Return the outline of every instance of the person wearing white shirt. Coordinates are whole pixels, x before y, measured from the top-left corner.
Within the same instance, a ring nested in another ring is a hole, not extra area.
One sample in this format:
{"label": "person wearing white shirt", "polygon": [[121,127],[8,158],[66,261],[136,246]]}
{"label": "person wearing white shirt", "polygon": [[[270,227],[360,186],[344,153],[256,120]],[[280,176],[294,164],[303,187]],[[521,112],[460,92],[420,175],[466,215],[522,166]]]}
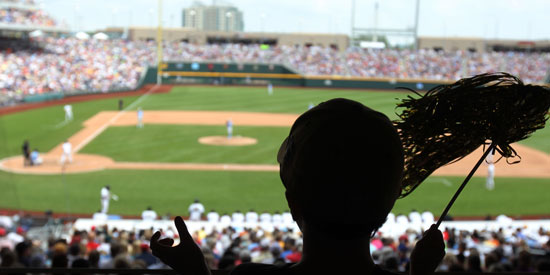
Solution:
{"label": "person wearing white shirt", "polygon": [[211,211],[207,214],[207,220],[210,222],[215,223],[219,222],[220,217],[218,213],[213,210],[209,210]]}
{"label": "person wearing white shirt", "polygon": [[250,222],[254,223],[258,222],[259,217],[258,213],[257,213],[252,209],[250,209],[250,211],[246,213],[246,222]]}
{"label": "person wearing white shirt", "polygon": [[409,218],[412,224],[419,225],[417,224],[422,224],[422,218],[419,212],[414,209],[409,213]]}
{"label": "person wearing white shirt", "polygon": [[111,199],[110,187],[108,184],[101,189],[101,204],[102,208],[101,213],[107,214],[106,213],[108,212],[110,197]]}
{"label": "person wearing white shirt", "polygon": [[272,220],[274,224],[282,224],[283,219],[282,216],[279,211],[275,211],[275,212],[272,217]]}
{"label": "person wearing white shirt", "polygon": [[62,144],[62,154],[61,159],[60,161],[63,166],[68,158],[69,163],[72,163],[72,154],[71,156],[72,147],[71,143],[67,140]]}
{"label": "person wearing white shirt", "polygon": [[73,117],[72,106],[68,104],[66,105],[64,105],[65,116],[65,120],[66,122],[69,121],[73,120]]}
{"label": "person wearing white shirt", "polygon": [[271,223],[272,219],[271,213],[270,215],[268,212],[265,212],[260,215],[260,221],[263,223]]}
{"label": "person wearing white shirt", "polygon": [[409,222],[408,218],[406,218],[408,217],[402,214],[398,214],[400,215],[397,215],[396,219],[396,223],[402,225],[407,225]]}
{"label": "person wearing white shirt", "polygon": [[268,95],[272,95],[273,93],[273,87],[272,83],[268,83],[267,89],[268,91]]}
{"label": "person wearing white shirt", "polygon": [[493,159],[493,154],[491,153],[489,153],[486,158],[487,170],[486,185],[486,189],[491,190],[493,190],[495,186],[495,182],[494,178],[495,174],[495,165]]}
{"label": "person wearing white shirt", "polygon": [[284,211],[282,214],[282,219],[285,224],[292,224],[294,221],[292,215],[289,211]]}
{"label": "person wearing white shirt", "polygon": [[140,106],[137,111],[137,115],[138,121],[136,126],[138,127],[136,128],[143,128],[144,124],[143,121],[144,113]]}
{"label": "person wearing white shirt", "polygon": [[188,210],[190,214],[189,216],[189,220],[194,221],[200,221],[203,213],[205,212],[204,206],[202,205],[198,199],[195,199],[193,203],[189,206]]}
{"label": "person wearing white shirt", "polygon": [[242,213],[238,210],[236,210],[232,215],[232,221],[236,223],[243,223],[245,219],[245,217],[243,213]]}
{"label": "person wearing white shirt", "polygon": [[224,225],[228,225],[231,224],[231,217],[226,213],[224,213],[220,218],[220,223]]}
{"label": "person wearing white shirt", "polygon": [[426,224],[433,224],[435,220],[433,213],[432,213],[429,211],[425,211],[421,214],[423,222]]}
{"label": "person wearing white shirt", "polygon": [[148,206],[147,209],[142,212],[142,218],[143,220],[147,220],[152,221],[157,219],[157,214],[153,209],[152,211],[152,207]]}

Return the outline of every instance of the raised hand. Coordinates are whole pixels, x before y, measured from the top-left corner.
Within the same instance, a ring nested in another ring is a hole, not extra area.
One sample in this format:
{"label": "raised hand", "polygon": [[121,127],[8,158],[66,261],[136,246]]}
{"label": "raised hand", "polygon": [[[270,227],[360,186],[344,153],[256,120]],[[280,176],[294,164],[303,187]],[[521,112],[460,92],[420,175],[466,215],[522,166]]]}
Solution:
{"label": "raised hand", "polygon": [[411,254],[411,275],[429,274],[433,274],[435,270],[445,255],[445,246],[442,233],[434,223],[424,234],[421,240],[417,242]]}
{"label": "raised hand", "polygon": [[161,234],[158,230],[151,238],[150,245],[153,254],[175,270],[185,275],[210,275],[211,273],[206,264],[203,254],[189,233],[185,224],[182,218],[179,215],[174,221],[180,237],[180,242],[177,246],[173,246],[174,240],[170,238],[159,240]]}

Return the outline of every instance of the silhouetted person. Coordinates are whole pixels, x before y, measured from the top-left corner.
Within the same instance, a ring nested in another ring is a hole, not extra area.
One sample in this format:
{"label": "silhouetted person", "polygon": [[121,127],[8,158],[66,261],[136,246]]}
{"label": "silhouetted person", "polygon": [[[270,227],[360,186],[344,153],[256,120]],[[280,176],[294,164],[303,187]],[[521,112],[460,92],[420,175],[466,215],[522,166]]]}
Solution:
{"label": "silhouetted person", "polygon": [[24,159],[24,166],[30,165],[31,164],[30,159],[30,149],[28,140],[25,140],[22,147],[22,151]]}
{"label": "silhouetted person", "polygon": [[123,99],[119,99],[118,104],[118,108],[120,111],[123,110]]}
{"label": "silhouetted person", "polygon": [[[286,189],[285,194],[292,215],[303,234],[303,255],[298,263],[279,266],[264,264],[242,264],[235,268],[231,274],[392,274],[375,265],[370,255],[370,238],[384,222],[400,193],[404,162],[401,142],[396,130],[386,116],[354,101],[343,99],[334,99],[318,105],[300,116],[291,128],[289,136],[282,144],[277,157],[280,167],[280,177]],[[151,239],[151,245],[154,255],[183,274],[210,274],[200,250],[189,234],[181,216],[174,219],[181,239],[179,246],[171,247],[173,240],[169,239],[159,240],[160,232],[156,232]],[[417,244],[411,255],[411,274],[431,274],[444,256],[443,238],[440,231],[433,226]]]}

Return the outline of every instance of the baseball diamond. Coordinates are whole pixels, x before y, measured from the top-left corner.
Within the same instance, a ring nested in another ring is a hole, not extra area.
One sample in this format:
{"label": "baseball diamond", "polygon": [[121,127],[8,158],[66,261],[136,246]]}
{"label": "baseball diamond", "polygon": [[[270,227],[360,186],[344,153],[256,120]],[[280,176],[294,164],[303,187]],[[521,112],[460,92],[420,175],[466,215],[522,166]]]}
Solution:
{"label": "baseball diamond", "polygon": [[[85,178],[95,178],[102,182],[108,180],[122,198],[131,195],[117,179],[127,179],[130,172],[155,182],[159,180],[166,186],[183,187],[199,190],[202,184],[209,185],[213,171],[229,175],[239,173],[238,179],[232,176],[216,179],[239,193],[252,191],[241,189],[251,187],[246,182],[254,183],[258,173],[263,173],[270,178],[267,182],[277,189],[281,188],[277,180],[278,165],[275,160],[276,150],[299,113],[305,111],[310,102],[318,103],[332,97],[349,97],[380,110],[393,117],[395,101],[407,94],[401,92],[316,90],[310,89],[278,88],[276,94],[272,96],[257,92],[262,88],[244,87],[177,86],[167,93],[146,93],[139,97],[124,98],[130,108],[120,111],[114,111],[118,98],[88,101],[73,104],[75,120],[59,128],[46,129],[41,138],[37,132],[19,130],[7,135],[11,154],[4,153],[0,166],[0,177],[10,180],[3,184],[7,189],[16,192],[32,186],[37,180],[43,185],[57,184],[59,176],[71,174],[70,181]],[[520,164],[508,165],[503,161],[496,164],[496,188],[519,188],[546,183],[550,177],[550,158],[546,142],[536,142],[548,136],[548,129],[535,133],[532,140],[513,145],[523,158]],[[467,174],[481,152],[480,147],[476,152],[460,161],[437,170],[424,188],[431,190],[444,189],[436,192],[450,192],[462,177]],[[7,124],[25,121],[31,123],[50,124],[63,118],[59,113],[59,105],[1,116],[2,121]],[[22,156],[14,155],[17,151],[18,143],[25,136],[30,136],[31,143],[46,142],[51,148],[42,154],[44,161],[42,165],[29,167],[23,165]],[[495,204],[488,212],[530,215],[546,213],[547,209],[538,207],[542,202],[532,197],[518,202],[518,208]],[[234,210],[241,204],[228,197],[220,198],[203,191],[201,198],[218,209]],[[63,202],[53,208],[58,211],[82,213],[95,210],[95,203],[86,204],[93,198],[71,201],[71,209],[66,209]],[[249,138],[250,145],[234,146],[239,144],[219,144],[225,140],[225,123],[228,118],[232,119],[235,129],[235,138]],[[427,191],[398,202],[397,209],[407,209],[413,201],[425,201],[428,209],[438,210],[440,205],[421,198]],[[63,140],[67,138],[73,147],[74,161],[64,166],[59,163]],[[265,196],[255,193],[266,209],[284,209],[282,198],[267,200]],[[133,199],[130,205],[112,204],[112,210],[122,214],[136,213],[140,207],[134,205],[138,202]],[[454,213],[461,215],[485,215],[474,207],[458,204]],[[18,203],[29,210],[38,209],[36,202],[23,199]],[[151,198],[141,200],[150,201],[165,201],[151,189],[145,187]],[[137,110],[142,107],[144,128],[135,128],[138,121]],[[17,208],[15,200],[5,200],[0,206],[7,208]],[[488,170],[482,168],[476,173],[477,181],[482,182]],[[500,199],[503,195],[493,192],[482,199]],[[479,197],[464,197],[464,204],[474,204]],[[204,140],[217,136],[218,144],[203,144]],[[63,201],[59,193],[51,197]],[[142,196],[134,193],[135,200]],[[173,178],[168,174],[181,175]],[[541,184],[536,188],[547,188]]]}

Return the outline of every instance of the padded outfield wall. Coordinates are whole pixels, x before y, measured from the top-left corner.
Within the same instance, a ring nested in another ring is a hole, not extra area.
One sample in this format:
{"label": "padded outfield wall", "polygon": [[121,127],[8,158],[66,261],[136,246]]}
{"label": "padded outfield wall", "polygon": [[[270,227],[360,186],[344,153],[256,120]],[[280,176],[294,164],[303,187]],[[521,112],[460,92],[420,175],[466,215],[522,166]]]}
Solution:
{"label": "padded outfield wall", "polygon": [[[162,74],[162,80],[164,84],[207,84],[230,85],[267,85],[269,82],[276,86],[296,86],[320,88],[377,89],[394,89],[399,87],[403,87],[416,90],[428,90],[438,85],[452,83],[448,81],[437,81],[421,79],[413,79],[403,80],[388,78],[372,78],[352,77],[328,75],[324,76],[306,76],[292,69],[288,66],[280,64],[248,64],[226,63],[202,63],[180,62],[168,62],[163,65]],[[156,83],[157,79],[157,67],[149,67],[144,78],[144,84]]]}

